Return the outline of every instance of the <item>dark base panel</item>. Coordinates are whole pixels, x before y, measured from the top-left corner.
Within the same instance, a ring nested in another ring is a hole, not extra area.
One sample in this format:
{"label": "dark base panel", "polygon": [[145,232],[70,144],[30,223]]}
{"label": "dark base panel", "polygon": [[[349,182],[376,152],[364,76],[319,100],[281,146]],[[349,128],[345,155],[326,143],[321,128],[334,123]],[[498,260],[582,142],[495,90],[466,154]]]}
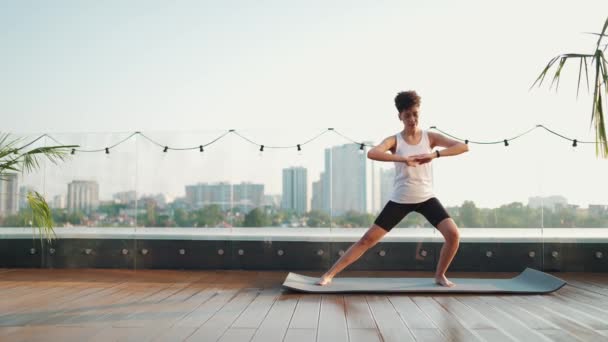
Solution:
{"label": "dark base panel", "polygon": [[[41,244],[41,240],[15,239],[11,240],[0,240],[0,267],[27,268],[109,268],[132,269],[237,269],[294,271],[299,270],[327,270],[340,256],[340,252],[349,249],[351,242],[296,242],[272,241],[157,240],[83,239],[63,239]],[[608,244],[575,243],[517,243],[461,243],[449,271],[519,272],[528,267],[545,271],[584,272],[608,272]],[[369,250],[346,270],[411,270],[434,271],[440,254],[442,243],[416,242],[380,242]]]}

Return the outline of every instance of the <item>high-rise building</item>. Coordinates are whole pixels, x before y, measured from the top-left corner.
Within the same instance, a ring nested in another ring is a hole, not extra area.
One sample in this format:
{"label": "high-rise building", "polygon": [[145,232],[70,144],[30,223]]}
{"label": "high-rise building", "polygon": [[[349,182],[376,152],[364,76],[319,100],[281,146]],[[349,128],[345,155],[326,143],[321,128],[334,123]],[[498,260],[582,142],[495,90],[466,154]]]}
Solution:
{"label": "high-rise building", "polygon": [[323,202],[325,198],[323,189],[324,173],[322,172],[318,181],[312,183],[311,209],[311,210],[322,211],[329,213],[329,203],[326,204]]}
{"label": "high-rise building", "polygon": [[246,211],[262,205],[264,197],[264,184],[242,183],[233,185],[227,182],[220,182],[211,184],[205,183],[201,183],[194,185],[190,185],[186,186],[186,202],[190,204],[193,208],[201,208],[205,206],[214,204],[219,206],[223,210],[228,210],[232,208],[239,208]]}
{"label": "high-rise building", "polygon": [[2,179],[0,179],[0,216],[12,215],[17,213],[19,209],[19,201],[18,178],[18,173],[7,173],[2,175]]}
{"label": "high-rise building", "polygon": [[95,181],[75,180],[68,184],[67,207],[69,212],[80,211],[87,213],[91,212],[98,208],[99,204],[99,184]]}
{"label": "high-rise building", "polygon": [[50,204],[51,208],[58,209],[62,209],[66,208],[66,197],[63,195],[55,195],[53,198],[52,202]]}
{"label": "high-rise building", "polygon": [[308,211],[307,198],[307,169],[303,167],[291,167],[289,168],[283,169],[282,182],[283,187],[282,190],[282,209],[293,210],[298,213],[302,214]]}
{"label": "high-rise building", "polygon": [[244,211],[249,211],[254,208],[262,206],[264,197],[264,185],[247,182],[242,183],[233,185],[233,206],[239,208]]}
{"label": "high-rise building", "polygon": [[186,197],[186,202],[190,204],[193,208],[198,209],[208,205],[214,204],[219,206],[223,210],[229,210],[232,205],[232,193],[231,184],[226,182],[220,182],[212,184],[205,183],[201,183],[194,185],[188,185],[185,187]]}
{"label": "high-rise building", "polygon": [[[374,213],[380,211],[380,190],[379,173],[375,170],[377,166],[374,161],[368,159],[365,153],[361,153],[359,145],[355,144],[347,144],[333,147],[325,150],[325,171],[321,178],[321,186],[323,193],[323,201],[327,211],[331,210],[332,215],[340,215],[348,211],[354,211],[362,213]],[[364,144],[371,144],[369,141]]]}

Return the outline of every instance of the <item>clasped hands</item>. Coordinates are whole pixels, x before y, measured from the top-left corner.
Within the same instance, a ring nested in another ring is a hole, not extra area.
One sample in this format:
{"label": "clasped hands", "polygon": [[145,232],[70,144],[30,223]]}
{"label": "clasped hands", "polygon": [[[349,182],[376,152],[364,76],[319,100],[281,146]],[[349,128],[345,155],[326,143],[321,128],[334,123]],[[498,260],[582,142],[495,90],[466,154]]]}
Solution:
{"label": "clasped hands", "polygon": [[436,158],[436,154],[434,153],[427,153],[425,154],[421,154],[413,155],[406,157],[405,158],[404,162],[407,166],[416,167],[414,166],[425,164]]}

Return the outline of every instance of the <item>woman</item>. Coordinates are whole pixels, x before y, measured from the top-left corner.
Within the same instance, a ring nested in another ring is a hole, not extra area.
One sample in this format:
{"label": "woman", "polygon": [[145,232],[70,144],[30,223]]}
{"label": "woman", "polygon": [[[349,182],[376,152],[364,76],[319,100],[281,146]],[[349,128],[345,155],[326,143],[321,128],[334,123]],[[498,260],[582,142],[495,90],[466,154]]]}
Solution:
{"label": "woman", "polygon": [[[441,157],[454,156],[468,151],[468,145],[448,138],[440,134],[421,130],[418,126],[420,106],[420,98],[415,91],[399,92],[395,98],[395,104],[404,127],[402,131],[385,139],[381,144],[368,151],[368,158],[379,161],[394,162],[396,170],[394,188],[391,198],[370,228],[359,241],[353,244],[325,274],[316,282],[317,286],[330,284],[334,276],[356,260],[366,251],[373,246],[408,214],[413,211],[420,213],[444,236],[445,242],[442,247],[435,274],[435,281],[438,285],[451,287],[455,284],[447,279],[445,274],[458,249],[459,243],[459,232],[455,223],[438,199],[434,196],[432,187],[433,183],[431,166],[430,162],[434,159]],[[443,147],[446,149],[433,151],[434,147]]]}

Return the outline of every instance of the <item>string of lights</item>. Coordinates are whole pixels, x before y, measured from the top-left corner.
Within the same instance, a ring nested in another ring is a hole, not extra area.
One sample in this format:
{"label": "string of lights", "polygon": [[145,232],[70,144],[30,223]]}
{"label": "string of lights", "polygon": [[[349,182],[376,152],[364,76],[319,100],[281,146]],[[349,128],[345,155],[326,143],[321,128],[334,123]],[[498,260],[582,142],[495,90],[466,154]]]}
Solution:
{"label": "string of lights", "polygon": [[[115,143],[106,147],[89,149],[76,148],[72,148],[71,154],[78,152],[90,153],[91,152],[104,152],[109,155],[110,150],[138,135],[157,146],[165,153],[169,150],[198,150],[203,153],[205,148],[213,144],[230,134],[234,134],[245,141],[251,144],[259,147],[259,151],[263,152],[265,148],[270,149],[296,149],[301,152],[303,146],[312,142],[327,133],[332,132],[350,142],[357,145],[363,150],[367,147],[374,147],[374,145],[364,143],[363,141],[357,141],[341,133],[333,128],[329,128],[317,134],[311,138],[303,142],[298,144],[279,146],[266,145],[252,140],[233,129],[228,130],[210,141],[196,146],[188,147],[172,147],[160,143],[141,132],[137,131]],[[460,138],[440,129],[433,125],[428,129],[437,131],[453,139],[469,144],[491,145],[496,144],[504,144],[504,146],[509,146],[509,142],[520,138],[528,134],[537,129],[541,128],[550,133],[562,139],[572,142],[572,146],[576,148],[578,144],[597,144],[600,142],[592,141],[582,141],[568,137],[553,130],[541,124],[539,124],[527,130],[510,138],[488,141],[480,141]],[[19,148],[19,150],[31,145],[46,136],[55,143],[61,146],[68,146],[48,134],[43,134],[25,145]]]}

